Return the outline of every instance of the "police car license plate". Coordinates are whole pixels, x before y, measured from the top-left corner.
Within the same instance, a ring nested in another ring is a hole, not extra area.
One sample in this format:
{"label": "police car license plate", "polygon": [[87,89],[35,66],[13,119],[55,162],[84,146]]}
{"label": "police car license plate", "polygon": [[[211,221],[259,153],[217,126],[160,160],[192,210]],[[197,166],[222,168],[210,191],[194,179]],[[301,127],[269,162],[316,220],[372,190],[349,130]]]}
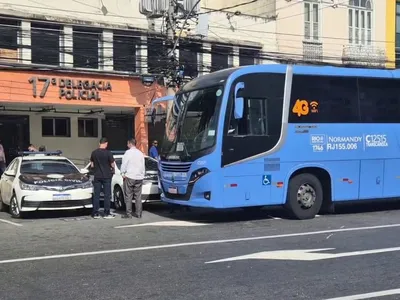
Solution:
{"label": "police car license plate", "polygon": [[175,187],[169,187],[168,190],[169,193],[172,194],[177,194],[178,193],[178,189]]}
{"label": "police car license plate", "polygon": [[53,200],[71,200],[71,195],[69,194],[53,194]]}

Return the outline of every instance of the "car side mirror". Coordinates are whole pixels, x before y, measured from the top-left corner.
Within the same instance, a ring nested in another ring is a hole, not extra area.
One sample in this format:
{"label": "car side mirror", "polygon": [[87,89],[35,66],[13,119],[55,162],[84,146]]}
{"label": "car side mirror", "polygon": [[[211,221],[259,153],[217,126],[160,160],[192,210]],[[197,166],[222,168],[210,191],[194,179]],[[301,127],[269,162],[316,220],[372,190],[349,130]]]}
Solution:
{"label": "car side mirror", "polygon": [[242,97],[238,97],[238,92],[243,89],[244,89],[245,85],[244,82],[240,82],[235,85],[234,105],[234,117],[235,119],[239,119],[243,118],[244,106],[244,98]]}
{"label": "car side mirror", "polygon": [[16,175],[16,174],[15,170],[9,170],[4,173],[6,176],[15,177]]}

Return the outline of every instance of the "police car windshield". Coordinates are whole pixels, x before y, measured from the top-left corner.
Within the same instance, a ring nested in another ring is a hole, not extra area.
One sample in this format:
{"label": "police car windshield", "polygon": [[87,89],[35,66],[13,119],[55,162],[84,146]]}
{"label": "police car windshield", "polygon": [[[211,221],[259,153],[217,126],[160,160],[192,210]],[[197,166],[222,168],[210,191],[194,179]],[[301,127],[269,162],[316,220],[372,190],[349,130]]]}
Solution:
{"label": "police car windshield", "polygon": [[76,174],[80,171],[72,164],[67,160],[54,160],[42,159],[40,160],[28,160],[22,161],[21,168],[21,174],[60,174],[64,175],[69,174]]}

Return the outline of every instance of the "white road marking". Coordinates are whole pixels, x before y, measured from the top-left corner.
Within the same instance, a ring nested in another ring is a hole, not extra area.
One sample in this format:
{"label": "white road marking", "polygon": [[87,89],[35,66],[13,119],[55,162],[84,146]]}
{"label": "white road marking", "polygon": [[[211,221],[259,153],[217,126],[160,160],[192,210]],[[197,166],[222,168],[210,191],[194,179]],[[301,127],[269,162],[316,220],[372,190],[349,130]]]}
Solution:
{"label": "white road marking", "polygon": [[202,223],[183,221],[161,221],[157,222],[147,223],[138,224],[124,225],[113,227],[118,229],[121,228],[140,227],[149,226],[159,226],[186,227],[190,227],[201,226],[212,225],[209,223]]}
{"label": "white road marking", "polygon": [[12,225],[20,227],[24,226],[23,225],[18,223],[13,222],[8,220],[0,219],[0,222],[6,223]]}
{"label": "white road marking", "polygon": [[327,299],[325,300],[356,300],[369,299],[379,297],[387,296],[392,295],[396,295],[400,294],[400,289],[393,289],[391,290],[387,290],[376,292],[361,294],[360,294],[349,296],[340,297]]}
{"label": "white road marking", "polygon": [[225,262],[233,261],[254,259],[263,260],[283,260],[306,261],[313,261],[355,256],[383,253],[400,251],[400,247],[393,247],[391,248],[377,249],[357,251],[341,253],[315,253],[322,251],[335,250],[335,248],[316,249],[298,250],[287,250],[267,251],[250,254],[212,261],[206,262],[206,264]]}
{"label": "white road marking", "polygon": [[4,260],[0,260],[0,264],[4,264],[21,262],[47,260],[49,259],[66,258],[107,254],[153,250],[184,247],[217,244],[241,242],[249,241],[273,239],[316,235],[333,233],[372,230],[400,227],[400,224],[390,224],[388,225],[383,225],[364,227],[360,227],[340,229],[334,229],[319,231],[297,233],[293,233],[276,235],[241,238],[218,240],[210,240],[206,241],[192,242],[173,244],[169,244],[150,246],[120,249],[105,250],[101,251],[83,252],[65,254],[19,258]]}

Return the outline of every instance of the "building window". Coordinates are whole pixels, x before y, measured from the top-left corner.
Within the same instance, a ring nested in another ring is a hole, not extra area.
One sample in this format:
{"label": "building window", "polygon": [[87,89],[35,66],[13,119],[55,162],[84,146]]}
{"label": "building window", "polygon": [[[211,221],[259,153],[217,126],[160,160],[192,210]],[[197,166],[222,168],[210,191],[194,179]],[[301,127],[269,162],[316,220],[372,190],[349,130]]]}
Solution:
{"label": "building window", "polygon": [[199,64],[198,59],[198,55],[201,51],[202,45],[192,40],[182,39],[181,38],[179,46],[179,64],[183,69],[184,73],[184,77],[196,78],[198,75]]}
{"label": "building window", "polygon": [[223,69],[230,67],[229,64],[229,57],[232,53],[232,47],[225,46],[219,45],[211,45],[211,72],[217,71]]}
{"label": "building window", "polygon": [[95,30],[87,28],[73,28],[73,51],[74,67],[81,68],[85,68],[98,69],[99,67],[100,52],[101,46],[100,47],[101,39],[101,33],[99,30]]}
{"label": "building window", "polygon": [[239,51],[239,65],[242,66],[258,64],[257,63],[260,56],[260,50],[256,49],[244,48],[240,48]]}
{"label": "building window", "polygon": [[98,120],[96,119],[90,119],[78,118],[78,137],[98,137]]}
{"label": "building window", "polygon": [[59,65],[60,61],[60,35],[61,27],[57,25],[38,23],[31,23],[31,50],[32,56],[31,61],[36,64]]}
{"label": "building window", "polygon": [[70,120],[69,118],[47,117],[42,117],[42,136],[45,137],[70,137]]}
{"label": "building window", "polygon": [[1,19],[0,22],[0,60],[11,61],[16,62],[18,59],[18,33],[20,29],[20,22],[12,20]]}
{"label": "building window", "polygon": [[320,4],[315,1],[310,0],[306,0],[306,2],[304,2],[304,39],[318,41],[320,38],[320,33],[319,35],[320,30],[319,25],[320,27]]}
{"label": "building window", "polygon": [[113,54],[114,70],[118,71],[135,72],[137,71],[136,61],[137,57],[136,55],[137,47],[140,46],[140,36],[131,32],[114,32],[113,37]]}
{"label": "building window", "polygon": [[352,44],[371,45],[372,37],[372,5],[371,0],[349,0],[349,10],[348,14],[349,22],[349,42]]}
{"label": "building window", "polygon": [[160,74],[165,67],[168,63],[168,51],[166,46],[164,43],[164,38],[155,36],[148,36],[147,41],[147,56],[148,72],[151,74]]}

